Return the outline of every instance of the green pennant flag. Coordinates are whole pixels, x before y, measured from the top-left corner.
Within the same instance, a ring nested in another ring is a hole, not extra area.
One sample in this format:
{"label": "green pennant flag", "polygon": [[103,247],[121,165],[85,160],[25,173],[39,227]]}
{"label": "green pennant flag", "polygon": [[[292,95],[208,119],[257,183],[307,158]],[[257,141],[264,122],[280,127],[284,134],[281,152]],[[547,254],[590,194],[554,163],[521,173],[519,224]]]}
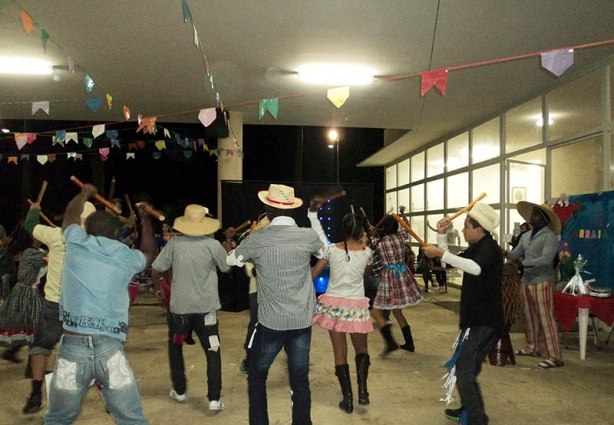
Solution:
{"label": "green pennant flag", "polygon": [[278,98],[273,98],[271,99],[264,99],[259,101],[259,121],[263,117],[267,110],[269,111],[272,116],[276,119],[278,112]]}
{"label": "green pennant flag", "polygon": [[88,148],[92,148],[91,147],[93,143],[93,139],[91,138],[83,138],[82,140],[84,145],[88,147]]}
{"label": "green pennant flag", "polygon": [[192,156],[192,151],[184,151],[184,156],[186,159],[190,159]]}
{"label": "green pennant flag", "polygon": [[45,54],[46,52],[47,40],[49,39],[49,35],[43,28],[42,33],[42,43]]}

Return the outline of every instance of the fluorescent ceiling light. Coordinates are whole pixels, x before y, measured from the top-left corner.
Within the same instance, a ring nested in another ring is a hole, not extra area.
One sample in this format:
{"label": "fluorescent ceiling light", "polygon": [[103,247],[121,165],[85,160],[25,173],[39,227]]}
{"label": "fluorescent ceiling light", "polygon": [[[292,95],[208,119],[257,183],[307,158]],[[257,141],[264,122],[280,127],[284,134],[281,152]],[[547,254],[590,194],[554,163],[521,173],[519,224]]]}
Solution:
{"label": "fluorescent ceiling light", "polygon": [[0,74],[10,74],[33,75],[47,75],[53,73],[53,66],[48,62],[41,60],[28,58],[6,57],[0,57]]}
{"label": "fluorescent ceiling light", "polygon": [[[541,117],[539,117],[536,122],[536,126],[541,127],[543,127],[543,118]],[[548,124],[551,125],[552,125],[554,121],[552,117],[550,116],[548,120]]]}
{"label": "fluorescent ceiling light", "polygon": [[324,64],[318,65],[303,65],[298,71],[298,77],[300,81],[317,84],[345,86],[350,85],[364,85],[372,83],[374,78],[374,70],[362,66],[342,65],[328,65]]}

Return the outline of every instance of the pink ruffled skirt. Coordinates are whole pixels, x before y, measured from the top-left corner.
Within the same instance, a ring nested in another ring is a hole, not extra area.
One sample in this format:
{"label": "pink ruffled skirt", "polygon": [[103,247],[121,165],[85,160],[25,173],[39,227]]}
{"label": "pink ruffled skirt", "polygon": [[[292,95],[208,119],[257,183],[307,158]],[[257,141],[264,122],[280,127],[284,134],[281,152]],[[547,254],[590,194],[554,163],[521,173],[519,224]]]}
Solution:
{"label": "pink ruffled skirt", "polygon": [[373,325],[370,318],[368,298],[351,299],[347,298],[330,296],[325,294],[319,296],[315,315],[312,322],[319,324],[322,328],[332,331],[350,333],[367,333],[373,331]]}

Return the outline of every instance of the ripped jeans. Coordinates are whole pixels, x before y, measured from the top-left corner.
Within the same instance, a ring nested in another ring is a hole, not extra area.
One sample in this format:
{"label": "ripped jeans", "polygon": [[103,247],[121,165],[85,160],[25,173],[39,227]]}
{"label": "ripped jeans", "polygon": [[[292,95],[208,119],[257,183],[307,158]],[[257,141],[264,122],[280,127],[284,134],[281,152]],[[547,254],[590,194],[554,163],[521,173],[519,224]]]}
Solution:
{"label": "ripped jeans", "polygon": [[49,389],[49,405],[44,417],[44,425],[71,424],[81,409],[81,402],[92,381],[96,379],[101,386],[101,394],[107,409],[117,424],[150,424],[143,412],[135,378],[124,352],[122,342],[118,339],[102,335],[82,336],[63,334],[57,352],[57,358],[52,380]]}

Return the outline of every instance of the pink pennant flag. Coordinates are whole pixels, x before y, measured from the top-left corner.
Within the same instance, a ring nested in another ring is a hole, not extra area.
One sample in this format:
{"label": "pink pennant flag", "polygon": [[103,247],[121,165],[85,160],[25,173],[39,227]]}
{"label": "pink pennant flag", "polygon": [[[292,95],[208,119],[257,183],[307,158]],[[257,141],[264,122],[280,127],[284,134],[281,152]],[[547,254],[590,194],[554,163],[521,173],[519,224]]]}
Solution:
{"label": "pink pennant flag", "polygon": [[99,152],[102,157],[107,157],[109,155],[110,149],[109,147],[104,147],[106,148],[101,148],[100,147]]}
{"label": "pink pennant flag", "polygon": [[216,109],[214,108],[207,108],[205,109],[201,109],[199,113],[198,118],[202,124],[206,127],[210,125],[215,121],[216,117]]}
{"label": "pink pennant flag", "polygon": [[446,95],[447,76],[448,70],[446,69],[432,71],[421,73],[422,80],[421,87],[421,96],[424,96],[434,85],[440,91],[442,95]]}
{"label": "pink pennant flag", "polygon": [[574,62],[574,53],[573,49],[562,49],[560,50],[552,51],[541,54],[541,66],[558,77],[560,77]]}
{"label": "pink pennant flag", "polygon": [[198,145],[200,146],[204,145],[205,142],[204,139],[200,138],[198,140]]}
{"label": "pink pennant flag", "polygon": [[229,149],[227,149],[226,152],[226,156],[232,156],[230,157],[234,156],[234,151]]}
{"label": "pink pennant flag", "polygon": [[68,69],[70,73],[74,73],[74,61],[72,57],[70,56],[67,57]]}
{"label": "pink pennant flag", "polygon": [[41,101],[37,102],[33,102],[32,105],[32,115],[33,115],[39,110],[43,110],[48,116],[49,114],[49,101]]}
{"label": "pink pennant flag", "polygon": [[143,141],[137,141],[136,144],[139,149],[144,149],[146,145],[147,144]]}
{"label": "pink pennant flag", "polygon": [[84,159],[83,158],[83,157],[82,153],[77,153],[77,154],[76,158],[80,160]]}

